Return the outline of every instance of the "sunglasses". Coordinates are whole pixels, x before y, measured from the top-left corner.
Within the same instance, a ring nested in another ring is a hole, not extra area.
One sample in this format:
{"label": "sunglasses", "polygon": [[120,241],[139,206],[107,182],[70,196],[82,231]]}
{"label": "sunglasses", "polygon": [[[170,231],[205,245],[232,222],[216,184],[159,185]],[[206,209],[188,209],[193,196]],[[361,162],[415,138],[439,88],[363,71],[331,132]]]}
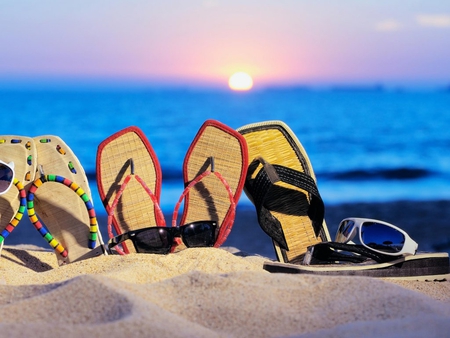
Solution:
{"label": "sunglasses", "polygon": [[392,256],[407,255],[413,255],[417,252],[418,245],[405,231],[389,223],[378,220],[362,218],[347,218],[342,220],[336,234],[335,242],[340,243],[347,243],[355,238],[355,237],[358,232],[358,239],[363,246],[373,251],[383,254]]}
{"label": "sunglasses", "polygon": [[14,169],[14,162],[6,163],[0,160],[0,195],[5,193],[8,192],[11,187],[13,183],[15,174]]}
{"label": "sunglasses", "polygon": [[217,223],[213,221],[197,221],[182,226],[170,227],[159,226],[146,228],[128,232],[117,236],[111,239],[108,244],[108,248],[110,249],[127,240],[131,240],[137,253],[169,254],[172,246],[177,244],[175,238],[181,238],[186,247],[212,247],[215,243]]}

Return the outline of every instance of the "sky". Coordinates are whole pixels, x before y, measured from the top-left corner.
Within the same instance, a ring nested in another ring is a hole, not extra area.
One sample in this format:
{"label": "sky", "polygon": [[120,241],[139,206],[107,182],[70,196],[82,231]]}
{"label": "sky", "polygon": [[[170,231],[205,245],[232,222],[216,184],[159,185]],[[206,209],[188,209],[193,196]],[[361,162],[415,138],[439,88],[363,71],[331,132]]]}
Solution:
{"label": "sky", "polygon": [[0,0],[0,83],[11,84],[68,81],[150,83],[164,85],[225,86],[233,72],[244,71],[252,76],[256,87],[300,85],[357,84],[450,85],[450,1],[446,0],[314,0],[170,0],[160,1],[138,0],[82,0],[72,1],[50,0]]}

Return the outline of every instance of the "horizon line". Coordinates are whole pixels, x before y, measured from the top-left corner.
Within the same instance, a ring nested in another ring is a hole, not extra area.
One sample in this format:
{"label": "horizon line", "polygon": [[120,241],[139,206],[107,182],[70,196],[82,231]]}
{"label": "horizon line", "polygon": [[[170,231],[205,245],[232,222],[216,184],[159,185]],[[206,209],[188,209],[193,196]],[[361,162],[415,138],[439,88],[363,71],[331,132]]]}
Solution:
{"label": "horizon line", "polygon": [[[189,90],[224,91],[233,92],[226,83],[215,81],[160,79],[156,80],[137,78],[107,77],[24,77],[8,78],[0,76],[0,91],[6,91],[10,90],[15,91],[27,90],[46,91],[99,90],[181,90]],[[388,80],[384,81],[374,80],[357,81],[341,80],[279,81],[266,81],[259,85],[255,85],[250,91],[238,92],[238,94],[264,91],[289,90],[297,90],[312,91],[316,90],[345,91],[378,91],[417,90],[417,89],[450,91],[450,78],[448,81],[426,80],[419,81],[403,80]]]}

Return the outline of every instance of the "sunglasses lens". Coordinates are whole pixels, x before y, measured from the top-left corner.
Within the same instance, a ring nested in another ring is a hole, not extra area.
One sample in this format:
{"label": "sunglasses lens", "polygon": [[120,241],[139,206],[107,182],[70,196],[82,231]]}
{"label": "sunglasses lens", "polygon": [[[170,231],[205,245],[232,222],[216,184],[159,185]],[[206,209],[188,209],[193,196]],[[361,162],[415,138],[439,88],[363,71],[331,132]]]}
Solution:
{"label": "sunglasses lens", "polygon": [[354,234],[353,230],[355,225],[354,221],[350,220],[346,220],[341,222],[339,228],[337,232],[335,241],[341,243],[346,243],[351,240],[354,236]]}
{"label": "sunglasses lens", "polygon": [[146,253],[165,254],[169,252],[173,242],[173,237],[167,229],[158,227],[159,228],[151,228],[141,232],[137,233],[132,239],[137,252],[142,253]]}
{"label": "sunglasses lens", "polygon": [[215,242],[215,224],[211,222],[195,222],[197,223],[188,224],[182,227],[182,236],[183,240],[187,247],[206,247],[213,246]]}
{"label": "sunglasses lens", "polygon": [[10,167],[3,164],[0,164],[0,193],[3,193],[7,191],[10,187],[13,180],[13,172],[11,168]]}
{"label": "sunglasses lens", "polygon": [[372,222],[364,222],[361,228],[361,238],[365,245],[377,250],[388,253],[396,253],[401,251],[403,247],[405,242],[405,238],[404,234],[393,228],[380,223]]}

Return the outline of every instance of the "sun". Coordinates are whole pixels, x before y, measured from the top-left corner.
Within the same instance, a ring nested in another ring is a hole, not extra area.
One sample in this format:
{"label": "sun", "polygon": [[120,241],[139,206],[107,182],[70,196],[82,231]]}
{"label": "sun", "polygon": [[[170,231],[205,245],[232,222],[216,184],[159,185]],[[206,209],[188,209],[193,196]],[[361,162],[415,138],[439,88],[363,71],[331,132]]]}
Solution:
{"label": "sun", "polygon": [[246,91],[250,90],[253,86],[253,81],[252,77],[248,74],[244,72],[236,72],[230,77],[228,82],[230,89],[237,91]]}

